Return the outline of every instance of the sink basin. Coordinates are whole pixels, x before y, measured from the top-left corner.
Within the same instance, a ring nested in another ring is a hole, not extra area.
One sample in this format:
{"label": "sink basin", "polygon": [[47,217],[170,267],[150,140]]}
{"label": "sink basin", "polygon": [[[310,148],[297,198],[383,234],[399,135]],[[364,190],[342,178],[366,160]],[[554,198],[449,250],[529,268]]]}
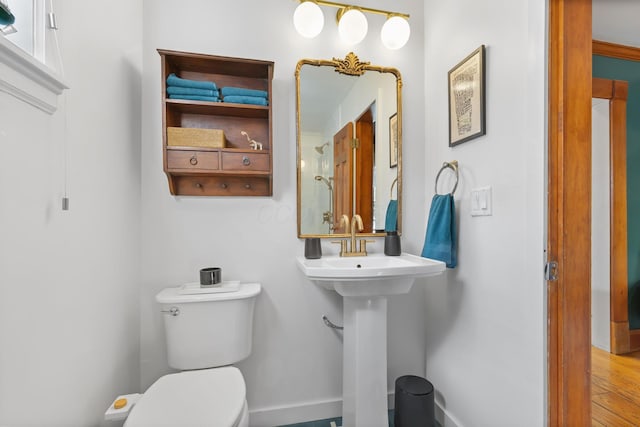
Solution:
{"label": "sink basin", "polygon": [[297,258],[298,265],[307,277],[315,283],[327,289],[334,290],[343,296],[367,296],[403,294],[409,292],[415,278],[420,277],[439,275],[446,269],[443,262],[404,253],[399,256],[387,256],[380,254],[374,254],[364,257],[341,257],[334,255],[316,259]]}
{"label": "sink basin", "polygon": [[442,262],[404,253],[399,256],[385,256],[381,254],[374,254],[364,257],[349,257],[327,256],[317,259],[296,258],[298,265],[307,277],[316,284],[343,296],[343,394],[342,411],[343,425],[351,427],[388,427],[387,398],[387,296],[408,293],[416,277],[441,275],[447,266]]}

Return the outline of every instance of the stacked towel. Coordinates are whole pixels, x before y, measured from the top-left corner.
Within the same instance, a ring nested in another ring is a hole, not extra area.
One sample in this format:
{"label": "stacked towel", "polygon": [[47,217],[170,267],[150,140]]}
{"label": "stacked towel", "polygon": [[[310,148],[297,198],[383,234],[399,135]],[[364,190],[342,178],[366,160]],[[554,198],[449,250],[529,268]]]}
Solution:
{"label": "stacked towel", "polygon": [[222,96],[249,96],[267,98],[268,94],[266,91],[250,89],[234,87],[223,87],[222,90]]}
{"label": "stacked towel", "polygon": [[217,86],[214,82],[204,81],[199,81],[179,78],[172,72],[167,78],[167,86],[174,86],[192,88],[202,89],[217,90]]}
{"label": "stacked towel", "polygon": [[242,88],[234,87],[223,87],[221,90],[224,102],[232,103],[249,104],[267,106],[268,104],[268,94],[266,91]]}
{"label": "stacked towel", "polygon": [[200,96],[219,97],[219,90],[203,89],[194,88],[175,86],[167,86],[167,93],[170,95],[177,95]]}
{"label": "stacked towel", "polygon": [[223,101],[228,103],[232,103],[249,104],[267,106],[268,102],[266,98],[249,96],[224,96]]}
{"label": "stacked towel", "polygon": [[189,95],[172,95],[168,95],[170,99],[192,100],[206,101],[213,102],[220,102],[220,98],[218,97],[211,96]]}
{"label": "stacked towel", "polygon": [[167,93],[170,99],[195,100],[214,102],[220,102],[220,94],[216,85],[214,82],[192,80],[180,78],[173,73],[171,73],[167,78]]}
{"label": "stacked towel", "polygon": [[457,264],[457,249],[454,200],[452,194],[440,195],[436,194],[433,198],[429,215],[427,228],[424,245],[422,253],[422,257],[434,259],[445,262],[448,268],[455,268]]}

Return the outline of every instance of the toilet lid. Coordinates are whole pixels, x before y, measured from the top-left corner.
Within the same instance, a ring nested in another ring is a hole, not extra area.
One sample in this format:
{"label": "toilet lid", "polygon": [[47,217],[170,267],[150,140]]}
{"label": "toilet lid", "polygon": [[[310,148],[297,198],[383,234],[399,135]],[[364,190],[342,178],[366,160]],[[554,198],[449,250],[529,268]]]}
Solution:
{"label": "toilet lid", "polygon": [[237,290],[228,292],[208,293],[186,294],[181,293],[181,287],[166,288],[156,295],[156,302],[163,304],[173,304],[197,302],[219,301],[245,299],[254,297],[261,292],[261,283],[240,283]]}
{"label": "toilet lid", "polygon": [[125,423],[125,427],[173,427],[178,426],[201,427],[229,427],[234,426],[241,414],[245,401],[246,392],[244,380],[239,370],[234,367],[223,367],[165,375],[152,384],[133,408]]}

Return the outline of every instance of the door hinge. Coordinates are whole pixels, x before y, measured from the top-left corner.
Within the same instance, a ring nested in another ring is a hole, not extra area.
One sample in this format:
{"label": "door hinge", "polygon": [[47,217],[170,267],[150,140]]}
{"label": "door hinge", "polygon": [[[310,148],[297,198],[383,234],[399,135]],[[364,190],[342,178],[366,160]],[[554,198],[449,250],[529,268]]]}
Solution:
{"label": "door hinge", "polygon": [[353,138],[351,141],[351,148],[354,149],[358,149],[360,144],[360,142],[358,138]]}
{"label": "door hinge", "polygon": [[555,261],[550,261],[545,264],[545,270],[544,272],[546,281],[556,281],[558,276],[558,263]]}

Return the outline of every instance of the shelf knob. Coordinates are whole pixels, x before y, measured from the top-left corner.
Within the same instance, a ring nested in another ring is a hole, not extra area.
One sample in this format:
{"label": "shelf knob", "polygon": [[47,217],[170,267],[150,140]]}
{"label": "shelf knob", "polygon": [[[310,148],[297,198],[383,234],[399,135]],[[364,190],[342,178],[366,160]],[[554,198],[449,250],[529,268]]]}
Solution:
{"label": "shelf knob", "polygon": [[251,184],[247,183],[246,185],[245,183],[245,188],[247,189],[251,189]]}
{"label": "shelf knob", "polygon": [[198,160],[195,154],[190,158],[190,164],[195,166],[196,165],[198,164]]}
{"label": "shelf knob", "polygon": [[198,182],[197,182],[193,185],[197,188],[202,188],[202,184]]}
{"label": "shelf knob", "polygon": [[252,163],[251,162],[248,156],[243,156],[242,161],[243,165],[248,166]]}
{"label": "shelf knob", "polygon": [[220,187],[224,189],[225,189],[229,186],[225,183],[221,183],[223,184],[220,184]]}

